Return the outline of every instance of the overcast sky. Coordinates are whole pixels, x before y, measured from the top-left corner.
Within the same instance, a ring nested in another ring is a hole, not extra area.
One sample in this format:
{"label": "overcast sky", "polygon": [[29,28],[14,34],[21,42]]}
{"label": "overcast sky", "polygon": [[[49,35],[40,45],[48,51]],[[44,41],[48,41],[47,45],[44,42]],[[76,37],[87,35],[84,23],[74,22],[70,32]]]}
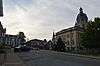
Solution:
{"label": "overcast sky", "polygon": [[7,29],[7,34],[18,34],[19,31],[23,31],[25,34],[27,38],[32,39],[51,39],[52,35],[53,30],[54,31],[56,32],[58,31],[69,27],[74,26],[77,14],[79,13],[79,10],[77,10],[81,7],[83,8],[85,13],[88,15],[89,19],[93,19],[95,17],[100,17],[100,1],[98,0],[3,0],[4,12],[4,16],[5,17],[1,18],[3,26]]}

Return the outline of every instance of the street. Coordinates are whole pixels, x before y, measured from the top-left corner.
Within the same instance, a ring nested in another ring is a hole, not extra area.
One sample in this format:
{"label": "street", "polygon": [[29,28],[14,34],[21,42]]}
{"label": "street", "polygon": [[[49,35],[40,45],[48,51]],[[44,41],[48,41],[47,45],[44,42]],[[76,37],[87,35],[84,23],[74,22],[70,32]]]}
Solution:
{"label": "street", "polygon": [[100,60],[96,59],[82,57],[69,55],[65,53],[56,52],[52,51],[40,50],[32,50],[34,51],[26,52],[16,53],[17,55],[23,63],[27,66],[100,66]]}

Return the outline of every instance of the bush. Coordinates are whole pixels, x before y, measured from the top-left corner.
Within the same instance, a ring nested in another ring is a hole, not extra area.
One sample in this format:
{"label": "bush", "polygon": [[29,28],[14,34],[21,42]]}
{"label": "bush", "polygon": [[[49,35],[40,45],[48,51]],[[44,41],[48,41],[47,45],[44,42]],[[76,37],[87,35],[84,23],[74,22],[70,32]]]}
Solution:
{"label": "bush", "polygon": [[7,53],[2,49],[0,49],[0,54]]}

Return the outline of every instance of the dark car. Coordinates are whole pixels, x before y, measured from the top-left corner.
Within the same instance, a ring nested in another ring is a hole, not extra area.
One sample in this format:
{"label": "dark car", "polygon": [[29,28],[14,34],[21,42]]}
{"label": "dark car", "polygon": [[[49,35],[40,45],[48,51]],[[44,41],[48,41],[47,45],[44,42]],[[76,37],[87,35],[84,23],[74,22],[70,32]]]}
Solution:
{"label": "dark car", "polygon": [[22,45],[18,46],[14,48],[14,52],[18,52],[27,51],[31,50],[31,48],[27,46],[24,45],[20,46]]}
{"label": "dark car", "polygon": [[31,50],[31,48],[27,46],[24,46],[19,49],[22,51],[27,51]]}
{"label": "dark car", "polygon": [[18,46],[14,48],[14,52],[21,52],[21,46]]}

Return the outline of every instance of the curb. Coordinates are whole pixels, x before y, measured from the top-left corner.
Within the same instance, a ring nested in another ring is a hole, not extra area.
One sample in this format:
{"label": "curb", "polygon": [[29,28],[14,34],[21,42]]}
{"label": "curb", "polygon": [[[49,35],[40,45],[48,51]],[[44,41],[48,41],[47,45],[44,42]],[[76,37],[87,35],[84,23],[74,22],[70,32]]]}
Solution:
{"label": "curb", "polygon": [[96,59],[100,60],[100,57],[92,56],[85,55],[75,54],[70,54],[70,55],[82,57],[87,58]]}
{"label": "curb", "polygon": [[100,60],[100,57],[92,56],[84,55],[71,53],[59,52],[47,50],[39,50],[42,51],[48,51],[56,53],[67,54],[65,55],[75,56],[87,58],[93,59]]}

